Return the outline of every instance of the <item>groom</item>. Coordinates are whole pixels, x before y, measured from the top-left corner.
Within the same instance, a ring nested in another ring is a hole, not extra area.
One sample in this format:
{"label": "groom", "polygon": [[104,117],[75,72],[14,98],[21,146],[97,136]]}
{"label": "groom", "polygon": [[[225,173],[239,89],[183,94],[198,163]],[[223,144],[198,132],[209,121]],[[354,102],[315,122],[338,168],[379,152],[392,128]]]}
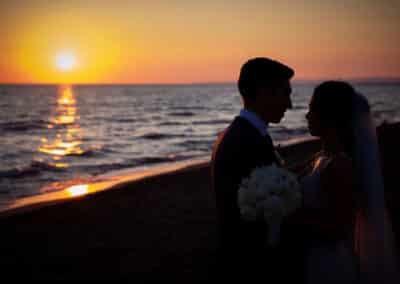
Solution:
{"label": "groom", "polygon": [[279,270],[279,258],[284,257],[280,248],[271,248],[266,245],[267,235],[267,229],[265,221],[247,222],[241,219],[237,201],[237,194],[240,182],[256,167],[269,165],[273,163],[280,164],[273,145],[268,129],[268,123],[279,123],[284,116],[286,110],[292,108],[290,79],[294,76],[294,71],[289,67],[277,61],[267,58],[254,58],[249,60],[242,66],[238,82],[238,87],[244,106],[227,129],[220,134],[214,146],[212,158],[212,174],[220,232],[219,258],[217,268],[218,272],[223,278],[230,277],[240,280],[249,280],[261,276],[268,284],[271,278],[278,277],[282,280],[284,275],[276,275]]}

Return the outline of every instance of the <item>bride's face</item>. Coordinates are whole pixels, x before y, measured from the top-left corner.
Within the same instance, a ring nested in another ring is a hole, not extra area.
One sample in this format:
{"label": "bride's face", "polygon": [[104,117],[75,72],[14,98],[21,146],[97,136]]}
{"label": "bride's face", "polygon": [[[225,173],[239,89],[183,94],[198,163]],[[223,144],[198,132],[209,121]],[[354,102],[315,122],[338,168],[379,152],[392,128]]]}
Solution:
{"label": "bride's face", "polygon": [[306,119],[308,123],[308,127],[310,134],[314,136],[319,137],[321,136],[321,118],[319,114],[315,109],[313,106],[312,102],[313,100],[311,99],[309,106],[309,110],[307,114],[306,115]]}

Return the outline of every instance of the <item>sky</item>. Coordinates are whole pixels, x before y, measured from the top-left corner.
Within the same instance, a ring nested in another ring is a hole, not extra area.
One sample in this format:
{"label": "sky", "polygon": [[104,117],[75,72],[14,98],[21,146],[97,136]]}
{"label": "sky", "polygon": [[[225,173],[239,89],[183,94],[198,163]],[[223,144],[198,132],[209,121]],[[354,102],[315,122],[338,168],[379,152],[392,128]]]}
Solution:
{"label": "sky", "polygon": [[251,57],[269,57],[280,61],[295,69],[295,79],[334,79],[384,77],[400,78],[400,0],[349,0],[291,1],[287,0],[269,1],[178,0],[96,1],[51,1],[15,0],[11,1],[0,1],[0,83],[179,83],[232,82],[236,81],[242,64]]}

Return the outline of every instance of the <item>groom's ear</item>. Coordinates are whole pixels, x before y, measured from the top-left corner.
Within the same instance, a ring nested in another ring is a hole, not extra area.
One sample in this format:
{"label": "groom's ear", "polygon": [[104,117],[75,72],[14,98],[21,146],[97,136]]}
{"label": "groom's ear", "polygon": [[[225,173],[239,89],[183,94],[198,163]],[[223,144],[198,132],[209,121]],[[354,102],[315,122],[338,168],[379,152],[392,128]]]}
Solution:
{"label": "groom's ear", "polygon": [[271,96],[274,92],[274,86],[270,85],[261,85],[257,87],[256,91],[256,95],[260,97],[267,97]]}

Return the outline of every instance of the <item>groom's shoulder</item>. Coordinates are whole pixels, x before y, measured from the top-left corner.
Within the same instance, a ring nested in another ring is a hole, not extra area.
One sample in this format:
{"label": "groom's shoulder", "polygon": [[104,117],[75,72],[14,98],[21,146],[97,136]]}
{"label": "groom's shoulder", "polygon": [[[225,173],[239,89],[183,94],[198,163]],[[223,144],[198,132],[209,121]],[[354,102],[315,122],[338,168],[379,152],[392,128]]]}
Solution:
{"label": "groom's shoulder", "polygon": [[231,123],[223,133],[222,138],[223,140],[229,142],[234,145],[241,144],[250,144],[255,142],[261,138],[257,130],[246,120],[238,116]]}
{"label": "groom's shoulder", "polygon": [[219,152],[241,152],[245,149],[253,148],[257,146],[260,142],[261,137],[255,128],[250,125],[246,120],[240,117],[236,117],[226,129],[219,134],[215,147],[217,147]]}
{"label": "groom's shoulder", "polygon": [[238,137],[248,137],[248,139],[244,139],[242,140],[251,141],[255,139],[257,139],[256,140],[261,138],[261,136],[258,130],[247,120],[239,116],[237,116],[232,122],[229,128],[229,132],[231,136]]}

